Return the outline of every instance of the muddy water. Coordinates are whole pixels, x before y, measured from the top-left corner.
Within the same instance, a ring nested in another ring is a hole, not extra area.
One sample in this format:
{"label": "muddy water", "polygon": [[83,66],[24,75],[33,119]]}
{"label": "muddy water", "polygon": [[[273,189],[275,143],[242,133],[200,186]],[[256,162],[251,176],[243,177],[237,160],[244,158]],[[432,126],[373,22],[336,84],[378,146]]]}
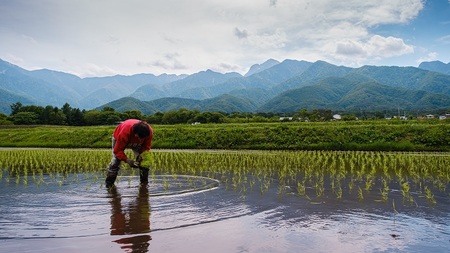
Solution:
{"label": "muddy water", "polygon": [[449,195],[434,195],[438,203],[435,207],[419,201],[413,204],[404,204],[400,193],[393,190],[387,202],[378,202],[375,195],[366,194],[364,200],[353,198],[336,199],[326,194],[321,198],[313,200],[295,195],[288,187],[280,194],[280,187],[274,181],[264,194],[257,187],[237,190],[214,179],[183,176],[154,176],[147,187],[139,187],[138,177],[121,177],[115,190],[107,191],[100,180],[71,175],[75,179],[62,181],[46,178],[45,183],[24,185],[3,178],[0,184],[0,252],[222,252],[447,252],[450,247],[450,204]]}

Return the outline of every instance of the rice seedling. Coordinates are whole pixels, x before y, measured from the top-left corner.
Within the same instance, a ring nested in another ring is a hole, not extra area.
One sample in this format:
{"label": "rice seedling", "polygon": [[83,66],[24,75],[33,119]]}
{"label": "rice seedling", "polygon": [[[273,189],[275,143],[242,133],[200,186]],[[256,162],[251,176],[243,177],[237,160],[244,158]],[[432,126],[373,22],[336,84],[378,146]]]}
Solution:
{"label": "rice seedling", "polygon": [[433,195],[431,191],[426,185],[425,190],[426,198],[429,202],[430,203],[433,205],[437,205],[435,204],[437,203],[434,197],[434,193]]}
{"label": "rice seedling", "polygon": [[358,198],[360,201],[364,200],[364,196],[363,191],[359,186],[358,189]]}
{"label": "rice seedling", "polygon": [[[450,155],[446,153],[424,153],[344,151],[225,151],[203,150],[177,150],[173,151],[156,150],[144,153],[144,161],[141,165],[151,169],[151,176],[154,180],[156,175],[171,175],[173,180],[179,184],[176,180],[177,175],[187,175],[209,177],[219,180],[226,188],[246,194],[248,190],[258,190],[263,194],[273,186],[278,187],[279,194],[284,194],[287,189],[292,189],[300,196],[309,198],[308,194],[315,193],[315,199],[325,198],[330,193],[338,200],[354,196],[362,202],[368,194],[378,194],[383,202],[388,201],[392,187],[398,187],[407,203],[415,203],[412,192],[422,192],[430,204],[436,203],[435,192],[441,192],[448,196],[448,186],[450,182]],[[26,186],[30,184],[44,185],[50,181],[56,182],[60,185],[79,182],[81,178],[88,179],[95,185],[101,185],[106,167],[110,162],[111,150],[75,149],[60,150],[52,149],[2,149],[0,153],[0,181]],[[124,166],[120,172],[132,177],[137,175],[137,171]],[[163,183],[166,189],[170,182],[166,179]]]}
{"label": "rice seedling", "polygon": [[382,187],[380,188],[381,198],[382,201],[385,202],[387,201],[389,192],[388,180],[385,178],[383,178],[382,181]]}

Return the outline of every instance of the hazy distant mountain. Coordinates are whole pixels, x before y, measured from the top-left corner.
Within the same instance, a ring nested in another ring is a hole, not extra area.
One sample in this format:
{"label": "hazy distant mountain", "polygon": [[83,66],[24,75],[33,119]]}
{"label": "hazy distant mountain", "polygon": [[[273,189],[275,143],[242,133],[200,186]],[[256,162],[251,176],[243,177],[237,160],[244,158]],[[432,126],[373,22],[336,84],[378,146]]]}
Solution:
{"label": "hazy distant mountain", "polygon": [[122,112],[134,110],[138,110],[142,112],[143,114],[150,115],[155,113],[159,111],[158,109],[153,107],[148,103],[135,98],[129,97],[124,97],[117,100],[113,101],[112,101],[102,106],[96,108],[94,109],[101,110],[105,107],[108,107],[113,108],[117,111]]}
{"label": "hazy distant mountain", "polygon": [[[81,109],[91,109],[111,101],[128,95],[144,84],[154,83],[160,85],[185,78],[187,75],[169,75],[165,74],[158,76],[150,74],[140,74],[129,76],[97,77],[91,78],[80,78],[74,75],[45,69],[41,70],[28,71],[10,63],[0,60],[0,90],[2,91],[0,99],[0,104],[5,104],[10,103],[10,99],[14,96],[15,102],[20,102],[24,104],[32,103],[32,104],[44,106],[48,105],[60,107],[66,103]],[[10,109],[2,107],[0,112],[10,114]]]}
{"label": "hazy distant mountain", "polygon": [[113,108],[117,111],[123,112],[129,110],[139,110],[145,114],[153,114],[157,112],[163,112],[185,108],[190,110],[207,111],[213,112],[213,111],[230,113],[235,112],[251,112],[256,110],[257,106],[247,99],[241,98],[226,94],[210,99],[200,100],[182,98],[173,98],[175,97],[162,98],[150,101],[142,101],[129,97],[120,99],[106,104],[95,109],[101,110],[104,107],[109,107]]}
{"label": "hazy distant mountain", "polygon": [[23,105],[27,105],[38,104],[38,102],[24,96],[21,96],[2,89],[0,89],[1,98],[0,101],[0,112],[2,113],[9,114],[11,108],[9,107],[13,104],[19,102],[23,104]]}
{"label": "hazy distant mountain", "polygon": [[280,93],[288,90],[302,87],[310,85],[323,79],[329,77],[340,77],[344,76],[350,72],[352,68],[340,66],[333,65],[323,61],[317,61],[317,62],[304,66],[308,67],[300,74],[280,83],[273,89],[276,94]]}
{"label": "hazy distant mountain", "polygon": [[34,78],[40,79],[47,82],[61,87],[70,91],[72,95],[82,97],[79,95],[90,91],[83,84],[82,79],[78,76],[62,72],[54,71],[46,69],[42,69],[40,70],[36,70],[28,72],[28,75]]}
{"label": "hazy distant mountain", "polygon": [[138,88],[148,84],[157,85],[161,85],[185,78],[185,75],[180,76],[163,74],[158,76],[151,74],[138,74],[134,75],[128,76],[119,75],[108,77],[102,77],[84,78],[82,81],[90,87],[94,87],[82,100],[82,105],[91,108],[101,105],[107,102],[115,100],[122,97],[129,96],[138,89]]}
{"label": "hazy distant mountain", "polygon": [[[75,104],[78,98],[73,92],[65,89],[58,84],[54,84],[45,80],[30,76],[30,72],[19,67],[1,60],[0,61],[0,89],[8,92],[10,96],[15,95],[19,100],[15,102],[32,101],[37,105],[62,105],[67,102]],[[4,103],[7,102],[2,93],[0,98],[0,102]]]}
{"label": "hazy distant mountain", "polygon": [[247,77],[265,70],[270,68],[280,63],[280,62],[273,59],[270,59],[265,62],[261,64],[255,64],[251,66],[249,70],[245,75],[245,77]]}
{"label": "hazy distant mountain", "polygon": [[272,89],[274,87],[280,83],[300,74],[312,64],[306,61],[286,60],[272,67],[247,77],[232,78],[225,82],[211,87],[205,87],[189,90],[188,90],[186,94],[202,94],[202,97],[198,96],[194,98],[201,99],[211,98],[225,94],[237,93],[236,91],[250,90],[255,89],[264,89],[274,96]]}
{"label": "hazy distant mountain", "polygon": [[179,80],[174,81],[163,85],[157,86],[153,84],[149,84],[141,87],[131,94],[132,97],[138,98],[144,100],[148,100],[166,97],[176,97],[197,99],[212,98],[207,95],[202,95],[201,90],[210,87],[226,82],[226,81],[234,78],[243,77],[239,74],[233,72],[224,74],[212,71],[213,70],[208,70],[196,73]]}
{"label": "hazy distant mountain", "polygon": [[179,94],[186,90],[193,88],[202,87],[209,87],[217,85],[222,83],[233,78],[240,77],[242,76],[238,73],[233,72],[224,74],[212,71],[211,69],[206,71],[202,71],[198,73],[193,74],[187,77],[180,80],[169,83],[163,85],[163,89],[170,94],[170,93],[175,94]]}
{"label": "hazy distant mountain", "polygon": [[215,111],[231,113],[234,112],[252,112],[256,110],[257,106],[253,102],[248,99],[236,97],[228,94],[224,94],[214,98],[203,100],[201,104],[200,110],[203,111],[211,111],[209,112]]}
{"label": "hazy distant mountain", "polygon": [[[304,108],[311,109],[356,110],[395,110],[400,107],[403,110],[417,110],[446,109],[450,104],[450,95],[434,93],[422,90],[415,90],[402,87],[394,87],[378,83],[371,78],[367,76],[351,73],[343,77],[329,77],[313,84],[296,89],[289,90],[281,94],[270,99],[267,91],[261,89],[245,90],[237,91],[231,95],[222,95],[211,99],[199,100],[180,98],[165,98],[144,102],[154,110],[163,112],[183,108],[202,111],[243,112],[291,112],[300,110]],[[263,104],[254,103],[254,98],[250,98],[253,93],[256,97],[267,96],[267,102]],[[113,107],[120,111],[120,108],[111,103],[104,106]]]}
{"label": "hazy distant mountain", "polygon": [[142,100],[152,100],[164,97],[165,94],[161,86],[162,85],[151,84],[147,84],[140,87],[133,92],[130,96],[131,97],[136,98]]}
{"label": "hazy distant mountain", "polygon": [[355,68],[334,65],[323,61],[311,62],[292,60],[277,61],[269,60],[262,64],[254,64],[245,76],[235,73],[220,73],[208,70],[189,75],[162,75],[142,74],[123,76],[80,78],[74,75],[50,70],[27,71],[19,67],[0,60],[0,112],[9,114],[11,104],[17,102],[27,104],[61,106],[65,103],[83,109],[102,108],[107,105],[119,111],[140,110],[145,114],[150,114],[183,108],[202,111],[245,112],[265,111],[278,112],[296,111],[302,108],[321,108],[335,110],[350,110],[361,108],[368,110],[377,110],[398,108],[416,110],[428,110],[449,107],[450,85],[450,75],[443,73],[447,64],[436,62],[420,64],[423,68],[406,67],[366,66]]}
{"label": "hazy distant mountain", "polygon": [[450,104],[450,95],[438,94],[421,90],[413,90],[402,87],[394,87],[382,84],[372,81],[366,81],[360,82],[361,75],[354,79],[352,74],[344,77],[329,77],[313,85],[287,91],[275,97],[259,108],[258,111],[267,112],[288,112],[297,111],[304,108],[311,109],[357,110],[394,110],[399,107],[409,110],[438,109],[448,108]]}
{"label": "hazy distant mountain", "polygon": [[274,96],[272,91],[267,90],[259,88],[250,88],[248,89],[234,90],[229,93],[229,94],[238,98],[247,99],[253,103],[256,107],[260,107],[268,101]]}
{"label": "hazy distant mountain", "polygon": [[450,62],[446,64],[440,61],[433,61],[429,62],[422,62],[419,66],[419,68],[426,70],[433,71],[441,73],[448,75],[450,75]]}
{"label": "hazy distant mountain", "polygon": [[383,66],[379,67],[375,66],[365,66],[355,69],[351,72],[369,77],[379,83],[394,87],[401,87],[410,89],[430,91],[430,92],[439,93],[450,95],[450,76],[413,67],[399,67],[395,66],[389,67]]}

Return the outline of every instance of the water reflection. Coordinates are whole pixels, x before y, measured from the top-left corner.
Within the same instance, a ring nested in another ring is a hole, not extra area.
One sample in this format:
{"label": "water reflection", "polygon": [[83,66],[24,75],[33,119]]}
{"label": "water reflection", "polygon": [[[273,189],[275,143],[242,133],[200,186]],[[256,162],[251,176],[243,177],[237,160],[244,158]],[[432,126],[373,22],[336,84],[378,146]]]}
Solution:
{"label": "water reflection", "polygon": [[[205,178],[156,176],[150,180],[149,188],[136,187],[139,183],[139,177],[126,177],[117,184],[118,188],[108,193],[103,187],[93,186],[92,181],[79,176],[80,180],[60,184],[49,177],[44,178],[48,184],[39,186],[35,184],[18,185],[12,180],[0,179],[0,252],[34,252],[38,249],[43,252],[182,252],[187,253],[212,251],[216,253],[241,252],[439,252],[449,252],[450,242],[450,200],[448,191],[433,193],[437,204],[433,205],[412,186],[410,192],[414,199],[414,203],[404,197],[399,184],[390,184],[386,202],[380,199],[380,181],[376,181],[370,191],[363,189],[361,198],[358,189],[364,187],[365,181],[356,182],[352,190],[348,187],[352,181],[341,180],[342,198],[336,198],[336,190],[326,187],[319,195],[315,188],[307,186],[301,196],[295,184],[284,185],[272,179],[265,189],[265,180],[254,177],[242,178],[242,187],[224,176],[217,186]],[[34,180],[29,176],[28,183]],[[325,186],[332,183],[325,181]]]}
{"label": "water reflection", "polygon": [[150,231],[150,215],[149,192],[147,186],[140,186],[138,194],[135,200],[128,203],[124,203],[124,199],[116,187],[111,188],[109,191],[111,199],[110,201],[111,207],[111,223],[110,234],[114,236],[119,235],[134,235],[136,236],[125,237],[115,240],[125,252],[148,252],[149,242],[152,238],[148,234]]}

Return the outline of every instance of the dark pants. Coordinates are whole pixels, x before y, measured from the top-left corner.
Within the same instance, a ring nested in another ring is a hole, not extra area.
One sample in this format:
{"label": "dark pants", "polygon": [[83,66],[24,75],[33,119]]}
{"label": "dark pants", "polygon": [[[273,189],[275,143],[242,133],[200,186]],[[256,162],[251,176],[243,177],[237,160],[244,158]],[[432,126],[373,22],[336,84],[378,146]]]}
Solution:
{"label": "dark pants", "polygon": [[[114,152],[113,152],[112,152],[112,157],[111,161],[107,169],[108,170],[108,174],[113,174],[117,175],[118,171],[122,168],[120,167],[121,161],[115,156]],[[135,161],[139,155],[139,154],[138,150],[142,147],[139,145],[136,147],[132,148],[132,150],[135,156]],[[115,151],[114,150],[114,147],[116,143],[116,140],[113,136],[112,138],[112,151]]]}
{"label": "dark pants", "polygon": [[[118,174],[118,172],[121,168],[120,163],[121,165],[121,160],[118,159],[114,153],[114,147],[116,143],[116,139],[112,136],[112,158],[110,163],[107,169],[107,176],[105,180],[106,184],[106,187],[109,188],[113,186]],[[148,173],[149,169],[140,167],[140,179],[141,183],[146,184],[148,183]],[[138,145],[131,148],[134,154],[136,160],[139,155],[140,155],[138,151],[141,147],[141,145]]]}

